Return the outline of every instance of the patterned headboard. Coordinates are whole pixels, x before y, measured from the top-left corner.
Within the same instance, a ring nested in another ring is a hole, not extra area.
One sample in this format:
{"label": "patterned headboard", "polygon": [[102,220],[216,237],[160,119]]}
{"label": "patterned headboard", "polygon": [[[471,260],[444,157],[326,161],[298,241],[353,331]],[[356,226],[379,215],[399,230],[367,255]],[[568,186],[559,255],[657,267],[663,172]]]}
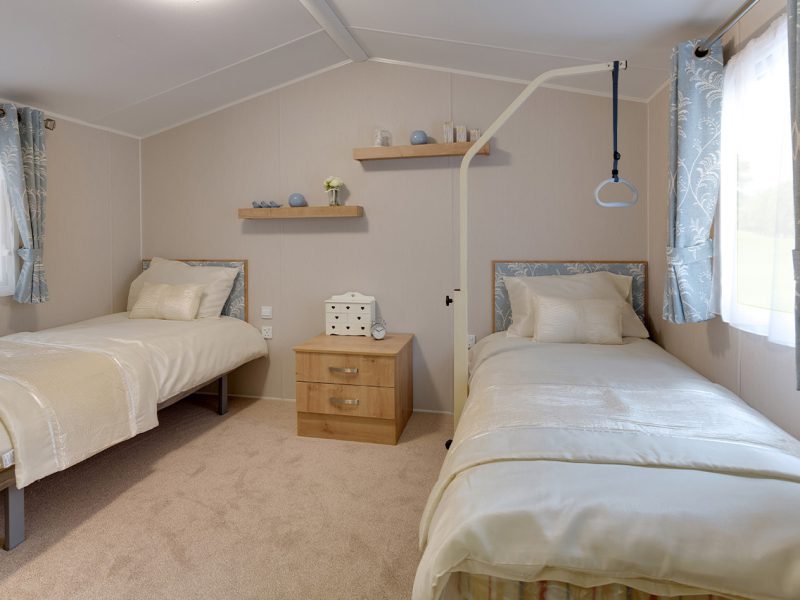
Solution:
{"label": "patterned headboard", "polygon": [[[233,286],[230,294],[222,310],[222,314],[246,321],[248,320],[248,304],[247,300],[248,282],[248,262],[246,259],[236,260],[214,260],[192,259],[174,259],[192,266],[227,267],[237,268],[239,272],[234,280]],[[144,259],[141,266],[145,271],[150,265],[150,259]]]}
{"label": "patterned headboard", "polygon": [[623,262],[596,262],[590,261],[578,262],[530,261],[493,261],[493,321],[494,331],[504,331],[511,325],[511,308],[503,277],[566,275],[603,271],[632,277],[632,305],[637,314],[645,323],[647,291],[647,261]]}

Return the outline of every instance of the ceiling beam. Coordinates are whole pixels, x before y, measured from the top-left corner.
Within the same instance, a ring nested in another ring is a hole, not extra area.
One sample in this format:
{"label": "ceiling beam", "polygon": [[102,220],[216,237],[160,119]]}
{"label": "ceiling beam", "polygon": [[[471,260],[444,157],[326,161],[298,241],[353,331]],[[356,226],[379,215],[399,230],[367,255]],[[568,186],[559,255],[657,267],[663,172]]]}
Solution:
{"label": "ceiling beam", "polygon": [[361,62],[367,60],[368,56],[332,9],[325,0],[299,0],[300,2],[332,39],[350,59],[356,62]]}

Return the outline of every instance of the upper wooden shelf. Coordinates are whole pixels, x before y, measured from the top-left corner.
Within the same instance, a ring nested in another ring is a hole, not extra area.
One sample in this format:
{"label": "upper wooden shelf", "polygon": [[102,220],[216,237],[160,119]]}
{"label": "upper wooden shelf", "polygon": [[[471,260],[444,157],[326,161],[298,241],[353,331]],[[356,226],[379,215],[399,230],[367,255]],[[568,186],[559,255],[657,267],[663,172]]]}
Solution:
{"label": "upper wooden shelf", "polygon": [[[455,156],[463,156],[473,144],[472,142],[459,142],[461,143],[408,145],[396,146],[353,148],[353,158],[360,161],[373,160],[382,160],[404,158]],[[478,151],[478,155],[489,155],[491,150],[488,142]]]}
{"label": "upper wooden shelf", "polygon": [[364,213],[363,206],[347,205],[341,206],[318,206],[296,207],[264,208],[244,208],[238,209],[238,217],[241,219],[284,219],[307,218],[329,218],[362,217]]}

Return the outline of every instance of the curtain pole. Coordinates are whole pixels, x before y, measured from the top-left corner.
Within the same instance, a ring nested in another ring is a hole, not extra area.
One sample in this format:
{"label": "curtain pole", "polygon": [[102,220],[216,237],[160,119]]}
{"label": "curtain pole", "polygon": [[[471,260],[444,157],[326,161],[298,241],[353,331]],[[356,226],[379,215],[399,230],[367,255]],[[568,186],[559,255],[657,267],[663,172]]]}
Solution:
{"label": "curtain pole", "polygon": [[695,55],[701,58],[707,54],[711,46],[723,36],[759,1],[757,0],[748,0],[738,8],[736,12],[723,23],[709,36],[698,45],[695,51]]}

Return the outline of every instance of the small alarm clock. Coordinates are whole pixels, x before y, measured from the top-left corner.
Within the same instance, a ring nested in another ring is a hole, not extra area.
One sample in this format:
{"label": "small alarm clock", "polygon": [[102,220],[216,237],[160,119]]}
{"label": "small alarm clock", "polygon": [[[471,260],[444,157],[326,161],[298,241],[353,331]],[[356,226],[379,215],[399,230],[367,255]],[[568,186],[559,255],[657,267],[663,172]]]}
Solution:
{"label": "small alarm clock", "polygon": [[386,335],[386,326],[384,321],[379,321],[373,323],[371,327],[370,333],[374,340],[383,340]]}

